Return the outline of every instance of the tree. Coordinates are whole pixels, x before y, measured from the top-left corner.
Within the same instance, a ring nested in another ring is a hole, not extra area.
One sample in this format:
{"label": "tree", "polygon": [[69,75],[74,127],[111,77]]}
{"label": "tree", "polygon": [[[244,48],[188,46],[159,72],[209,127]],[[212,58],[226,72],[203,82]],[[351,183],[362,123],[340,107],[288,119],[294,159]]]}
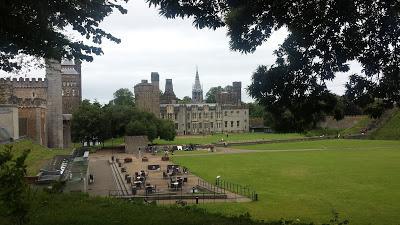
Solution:
{"label": "tree", "polygon": [[86,142],[88,143],[98,141],[103,141],[109,136],[106,133],[108,128],[103,125],[107,123],[108,118],[102,115],[101,105],[96,102],[92,103],[88,100],[83,100],[81,104],[78,108],[73,114],[71,123],[72,137],[73,141]]}
{"label": "tree", "polygon": [[5,206],[6,211],[4,213],[9,217],[17,224],[24,224],[28,222],[28,218],[29,202],[28,198],[29,196],[29,188],[24,178],[26,174],[26,168],[25,161],[29,153],[29,150],[24,150],[22,154],[16,157],[13,155],[12,146],[7,146],[0,151],[0,203]]}
{"label": "tree", "polygon": [[253,103],[248,103],[249,111],[249,117],[252,118],[263,118],[265,113],[264,112],[263,105],[262,107],[259,103],[255,102]]}
{"label": "tree", "polygon": [[173,122],[169,120],[165,120],[161,119],[158,124],[158,129],[159,137],[162,139],[169,141],[173,141],[176,135],[176,132],[175,127]]}
{"label": "tree", "polygon": [[125,88],[120,88],[113,94],[114,98],[113,101],[112,99],[113,104],[120,105],[134,106],[134,96],[132,92],[129,89]]}
{"label": "tree", "polygon": [[318,121],[322,120],[327,113],[333,112],[337,102],[336,97],[319,84],[316,79],[310,79],[306,76],[302,77],[304,80],[297,79],[295,74],[288,72],[290,65],[286,64],[282,61],[280,65],[276,67],[269,68],[261,65],[253,75],[251,84],[248,89],[250,96],[257,100],[261,105],[265,106],[265,109],[272,120],[271,126],[277,131],[282,132],[301,132],[305,130],[314,128]]}
{"label": "tree", "polygon": [[[379,1],[375,0],[333,1],[301,0],[279,1],[267,1],[263,0],[247,1],[216,0],[212,1],[147,0],[151,6],[160,6],[160,14],[168,18],[184,17],[194,17],[193,25],[199,28],[209,28],[216,29],[223,26],[227,27],[231,49],[246,53],[253,52],[270,37],[273,31],[285,27],[289,33],[283,44],[276,50],[277,62],[267,70],[275,70],[282,66],[282,76],[291,76],[299,86],[308,86],[319,89],[314,97],[306,100],[316,104],[326,97],[327,88],[325,82],[334,79],[337,72],[349,72],[349,61],[358,61],[363,68],[364,74],[354,74],[347,85],[348,91],[354,93],[348,97],[356,101],[367,99],[371,105],[374,98],[382,99],[384,107],[391,107],[395,103],[400,104],[400,36],[400,2],[396,0]],[[301,95],[309,95],[306,88],[298,88],[304,93],[294,93]],[[279,83],[275,84],[279,86],[291,89],[292,83],[288,83],[283,86]],[[292,101],[287,101],[282,105],[287,108]],[[265,90],[260,89],[260,97]],[[256,82],[263,82],[262,79]]]}
{"label": "tree", "polygon": [[[101,49],[98,45],[102,43],[103,38],[119,43],[121,40],[100,28],[100,23],[115,10],[123,14],[128,12],[121,5],[122,2],[126,2],[129,0],[119,0],[111,1],[107,0],[87,1],[49,1],[45,0],[29,1],[24,1],[4,0],[0,5],[0,69],[9,72],[22,67],[15,59],[20,54],[24,54],[41,58],[53,58],[58,59],[65,58],[92,61],[94,55],[99,55],[103,53]],[[75,40],[76,34],[85,37],[88,41]],[[73,30],[74,32],[66,32],[66,28]]]}
{"label": "tree", "polygon": [[209,90],[206,94],[206,103],[216,103],[216,98],[217,94],[225,90],[220,86],[216,87],[211,87]]}
{"label": "tree", "polygon": [[192,100],[189,96],[185,96],[182,100],[178,100],[178,103],[181,104],[189,104],[193,101]]}

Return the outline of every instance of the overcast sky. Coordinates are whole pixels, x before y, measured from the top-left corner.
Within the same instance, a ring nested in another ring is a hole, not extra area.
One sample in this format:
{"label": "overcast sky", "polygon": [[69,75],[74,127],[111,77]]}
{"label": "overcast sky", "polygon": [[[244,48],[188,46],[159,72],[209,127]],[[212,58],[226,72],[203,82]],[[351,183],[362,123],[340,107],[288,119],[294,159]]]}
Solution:
{"label": "overcast sky", "polygon": [[[193,27],[190,19],[183,20],[179,19],[169,20],[160,16],[155,8],[149,8],[143,0],[132,0],[126,6],[128,14],[123,15],[115,13],[108,17],[101,25],[104,29],[123,41],[119,44],[106,41],[102,44],[104,55],[95,57],[92,63],[82,63],[83,98],[94,100],[95,99],[102,103],[108,102],[112,97],[113,92],[120,88],[128,88],[133,91],[133,86],[143,79],[150,79],[150,72],[160,72],[160,88],[164,89],[165,79],[172,78],[175,94],[180,98],[191,95],[191,88],[195,78],[196,64],[199,69],[200,80],[203,86],[204,96],[210,87],[217,86],[225,86],[230,84],[234,81],[241,81],[243,101],[248,102],[253,100],[247,95],[245,89],[251,82],[251,75],[259,65],[270,65],[274,63],[275,59],[273,52],[283,41],[287,33],[284,29],[274,33],[270,39],[254,53],[245,55],[238,52],[229,51],[229,39],[226,35],[226,29],[219,29],[215,31],[206,29],[198,30]],[[344,94],[344,85],[347,79],[346,75],[340,74],[335,81],[329,84],[329,89],[338,94]],[[44,76],[44,71],[32,72],[30,76]]]}

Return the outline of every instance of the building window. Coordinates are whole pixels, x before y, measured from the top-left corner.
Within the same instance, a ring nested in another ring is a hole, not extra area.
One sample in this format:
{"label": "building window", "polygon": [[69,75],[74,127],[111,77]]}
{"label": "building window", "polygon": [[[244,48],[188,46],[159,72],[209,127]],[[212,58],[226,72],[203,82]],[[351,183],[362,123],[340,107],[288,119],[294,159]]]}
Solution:
{"label": "building window", "polygon": [[196,113],[193,113],[192,115],[192,119],[196,119]]}
{"label": "building window", "polygon": [[179,126],[178,123],[175,123],[175,129],[177,130]]}
{"label": "building window", "polygon": [[34,99],[35,97],[35,93],[33,91],[32,96]]}
{"label": "building window", "polygon": [[202,126],[202,123],[199,123],[199,127],[201,130]]}
{"label": "building window", "polygon": [[72,92],[72,96],[75,96],[75,90],[73,88]]}
{"label": "building window", "polygon": [[212,129],[213,127],[213,123],[212,121],[210,125],[211,127]]}
{"label": "building window", "polygon": [[61,85],[65,87],[66,86],[66,82],[62,82],[64,83]]}
{"label": "building window", "polygon": [[176,114],[174,115],[175,119],[176,121],[178,116],[177,114]]}
{"label": "building window", "polygon": [[207,118],[208,116],[208,114],[206,113],[204,113],[204,118]]}
{"label": "building window", "polygon": [[231,123],[231,127],[233,127],[233,121],[229,122]]}
{"label": "building window", "polygon": [[62,96],[64,96],[64,90],[62,88]]}
{"label": "building window", "polygon": [[240,121],[237,121],[237,127],[239,127],[240,123]]}
{"label": "building window", "polygon": [[225,121],[225,128],[227,128],[227,123],[229,122]]}
{"label": "building window", "polygon": [[190,129],[190,123],[187,123],[187,129]]}
{"label": "building window", "polygon": [[213,112],[210,113],[210,118],[213,119]]}
{"label": "building window", "polygon": [[227,111],[225,111],[224,114],[224,116],[227,116]]}
{"label": "building window", "polygon": [[239,111],[237,111],[237,114],[239,114]]}
{"label": "building window", "polygon": [[199,113],[199,117],[197,118],[201,119],[201,113]]}

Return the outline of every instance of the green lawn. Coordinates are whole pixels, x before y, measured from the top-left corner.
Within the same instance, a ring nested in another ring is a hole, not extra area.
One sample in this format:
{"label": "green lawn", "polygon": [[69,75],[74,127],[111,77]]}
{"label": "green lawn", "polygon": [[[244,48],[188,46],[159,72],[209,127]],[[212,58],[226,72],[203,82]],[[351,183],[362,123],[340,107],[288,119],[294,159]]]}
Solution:
{"label": "green lawn", "polygon": [[234,146],[231,147],[235,149],[250,150],[377,150],[392,149],[394,146],[399,145],[399,151],[400,149],[400,141],[382,140],[364,140],[342,139],[330,139],[326,140],[307,141],[289,142],[283,143],[261,144],[252,145]]}
{"label": "green lawn", "polygon": [[[26,160],[27,170],[27,174],[30,175],[36,175],[42,167],[46,165],[46,163],[56,155],[66,155],[70,154],[72,149],[50,149],[34,143],[28,140],[24,140],[24,141],[17,142],[13,144],[13,150],[16,155],[21,154],[23,150],[28,149],[32,150],[31,151]],[[5,147],[5,145],[0,145],[0,150],[3,150]]]}
{"label": "green lawn", "polygon": [[[281,134],[255,133],[233,133],[229,134],[227,138],[226,134],[202,135],[196,135],[176,136],[175,141],[166,141],[161,139],[157,139],[153,141],[155,144],[168,145],[174,145],[195,144],[209,144],[218,142],[222,139],[227,142],[240,142],[245,141],[268,140],[291,139],[299,138],[303,138],[305,135],[294,133]],[[114,145],[115,146],[124,143],[124,138],[114,138],[114,140],[108,139],[110,140],[105,141],[105,146],[110,146]]]}
{"label": "green lawn", "polygon": [[[302,221],[327,222],[332,216],[332,211],[338,212],[341,217],[349,219],[352,224],[400,224],[400,141],[327,140],[295,143],[281,143],[248,147],[253,149],[268,150],[292,150],[303,149],[303,151],[270,151],[244,154],[233,154],[179,157],[173,158],[176,163],[187,166],[193,172],[211,182],[215,182],[215,177],[219,175],[225,180],[250,186],[256,190],[259,194],[260,201],[248,203],[222,204],[211,204],[206,206],[207,210],[233,214],[242,213],[248,210],[254,218],[274,220],[284,217],[294,219],[298,218]],[[329,151],[304,151],[306,149],[314,149],[316,148],[324,149]]]}

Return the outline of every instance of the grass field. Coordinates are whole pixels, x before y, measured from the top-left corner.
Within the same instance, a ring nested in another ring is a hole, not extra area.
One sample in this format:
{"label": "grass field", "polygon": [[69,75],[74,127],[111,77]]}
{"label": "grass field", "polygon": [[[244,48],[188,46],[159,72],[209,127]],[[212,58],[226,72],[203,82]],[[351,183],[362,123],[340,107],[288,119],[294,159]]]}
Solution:
{"label": "grass field", "polygon": [[[65,149],[61,150],[57,149],[49,149],[40,145],[33,143],[32,142],[28,140],[24,140],[24,141],[17,142],[13,144],[13,151],[16,155],[21,154],[23,150],[28,149],[32,150],[31,151],[26,160],[27,170],[27,174],[30,175],[36,175],[43,166],[46,165],[47,161],[53,158],[53,156],[58,155],[62,155],[69,154],[71,153],[71,149]],[[4,149],[6,145],[0,145],[0,150]]]}
{"label": "grass field", "polygon": [[244,185],[248,185],[256,190],[259,194],[260,201],[248,203],[222,204],[212,204],[204,206],[209,210],[233,215],[247,211],[255,218],[273,220],[281,218],[298,218],[302,221],[327,222],[332,216],[333,211],[338,212],[342,218],[348,218],[351,224],[400,224],[400,141],[326,140],[328,141],[316,141],[292,143],[282,143],[263,145],[253,145],[239,148],[244,148],[265,151],[243,154],[211,154],[199,156],[193,155],[174,157],[174,162],[187,166],[193,172],[211,182],[215,182],[215,177],[219,175],[226,180]]}
{"label": "grass field", "polygon": [[[193,144],[209,144],[218,142],[222,139],[227,142],[255,141],[258,140],[267,140],[290,139],[301,138],[305,135],[294,133],[283,134],[253,133],[231,133],[233,134],[228,134],[228,138],[225,134],[203,135],[196,135],[176,136],[175,140],[171,141],[159,140],[157,139],[153,141],[156,144],[176,145]],[[116,138],[113,140],[108,140],[105,142],[105,146],[119,145],[125,142],[124,141],[123,138]]]}

